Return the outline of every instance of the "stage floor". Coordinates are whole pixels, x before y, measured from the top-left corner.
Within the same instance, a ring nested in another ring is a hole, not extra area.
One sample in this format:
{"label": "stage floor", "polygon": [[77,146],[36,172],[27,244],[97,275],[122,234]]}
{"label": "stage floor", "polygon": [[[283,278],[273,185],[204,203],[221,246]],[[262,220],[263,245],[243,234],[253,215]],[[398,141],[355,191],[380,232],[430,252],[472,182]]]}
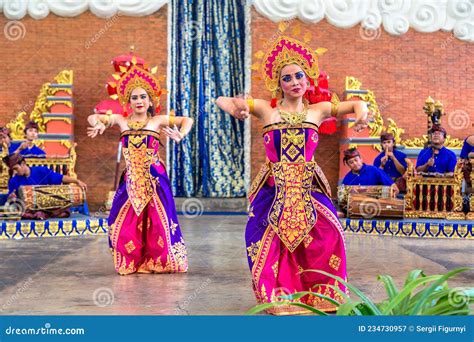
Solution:
{"label": "stage floor", "polygon": [[[119,276],[115,273],[106,234],[63,237],[0,240],[0,314],[104,315],[240,315],[255,304],[247,262],[244,240],[244,231],[247,218],[241,215],[229,216],[205,215],[193,218],[179,216],[189,255],[189,274],[180,274]],[[431,275],[462,266],[473,266],[473,241],[465,239],[431,239],[368,235],[346,233],[349,281],[377,301],[385,297],[385,291],[381,283],[376,281],[377,274],[391,274],[398,285],[402,284],[409,270],[419,268]],[[465,286],[474,284],[474,271],[460,275],[452,280],[451,286]]]}

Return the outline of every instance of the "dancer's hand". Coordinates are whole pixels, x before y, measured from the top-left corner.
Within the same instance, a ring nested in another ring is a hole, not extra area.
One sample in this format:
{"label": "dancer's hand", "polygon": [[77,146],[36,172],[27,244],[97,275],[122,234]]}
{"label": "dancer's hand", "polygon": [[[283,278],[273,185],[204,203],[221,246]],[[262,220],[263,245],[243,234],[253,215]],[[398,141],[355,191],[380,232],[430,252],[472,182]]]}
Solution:
{"label": "dancer's hand", "polygon": [[87,135],[92,138],[96,137],[98,133],[99,134],[103,134],[106,128],[105,124],[100,121],[96,121],[98,122],[92,127],[88,127],[87,130]]}
{"label": "dancer's hand", "polygon": [[250,109],[245,98],[246,95],[240,95],[234,98],[233,99],[234,109],[232,113],[231,114],[236,118],[240,120],[244,120],[250,117]]}
{"label": "dancer's hand", "polygon": [[184,138],[184,135],[178,130],[176,126],[172,127],[174,128],[166,127],[162,128],[162,131],[171,139],[178,143]]}

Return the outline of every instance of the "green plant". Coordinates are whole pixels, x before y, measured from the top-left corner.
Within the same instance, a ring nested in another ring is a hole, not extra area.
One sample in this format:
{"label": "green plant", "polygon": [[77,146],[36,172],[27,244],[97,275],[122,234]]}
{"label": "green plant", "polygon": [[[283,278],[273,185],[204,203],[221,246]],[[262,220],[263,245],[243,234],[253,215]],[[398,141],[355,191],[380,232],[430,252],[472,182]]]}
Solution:
{"label": "green plant", "polygon": [[467,315],[472,314],[471,306],[474,302],[474,287],[458,288],[449,288],[447,279],[472,268],[464,267],[455,269],[444,274],[427,276],[420,270],[412,270],[408,275],[402,289],[399,291],[390,275],[381,275],[376,278],[384,284],[388,297],[379,303],[375,303],[359,289],[340,278],[324,271],[311,269],[303,272],[316,272],[327,276],[346,286],[358,299],[351,298],[337,287],[332,285],[317,284],[312,287],[325,285],[331,288],[343,297],[346,302],[340,303],[329,297],[310,291],[304,291],[278,297],[279,301],[257,305],[248,311],[247,314],[254,314],[279,305],[292,305],[304,308],[315,314],[324,315],[328,314],[306,304],[292,301],[297,300],[307,295],[312,295],[326,300],[337,306],[337,315]]}

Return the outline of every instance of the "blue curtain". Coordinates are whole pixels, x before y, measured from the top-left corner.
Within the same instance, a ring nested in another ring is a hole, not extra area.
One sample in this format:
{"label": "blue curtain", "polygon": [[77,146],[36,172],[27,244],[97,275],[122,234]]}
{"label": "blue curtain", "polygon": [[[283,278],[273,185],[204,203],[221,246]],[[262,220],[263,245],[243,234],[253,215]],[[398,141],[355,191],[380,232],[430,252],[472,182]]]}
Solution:
{"label": "blue curtain", "polygon": [[175,110],[177,115],[192,117],[196,122],[189,136],[178,144],[170,141],[168,157],[168,168],[170,172],[174,196],[231,197],[240,197],[246,194],[244,175],[244,124],[222,111],[212,101],[219,96],[233,96],[244,93],[245,68],[245,32],[246,18],[245,1],[233,0],[200,0],[184,1],[172,0],[170,4],[170,83],[170,108]]}

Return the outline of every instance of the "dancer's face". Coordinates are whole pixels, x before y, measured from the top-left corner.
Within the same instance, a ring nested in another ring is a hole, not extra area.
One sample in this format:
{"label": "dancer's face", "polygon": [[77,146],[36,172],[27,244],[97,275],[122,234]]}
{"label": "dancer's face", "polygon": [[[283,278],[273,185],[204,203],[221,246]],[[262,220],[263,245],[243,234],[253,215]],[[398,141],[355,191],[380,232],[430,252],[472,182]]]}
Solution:
{"label": "dancer's face", "polygon": [[148,95],[146,91],[142,88],[136,88],[131,92],[130,101],[130,105],[132,109],[135,114],[146,114],[150,105],[150,100]]}
{"label": "dancer's face", "polygon": [[363,164],[362,158],[359,155],[348,160],[347,163],[348,166],[352,171],[357,172],[362,168]]}
{"label": "dancer's face", "polygon": [[290,64],[282,68],[280,74],[280,85],[283,92],[285,98],[292,97],[294,98],[301,97],[305,94],[308,86],[308,80],[304,72],[301,67],[295,64]]}

